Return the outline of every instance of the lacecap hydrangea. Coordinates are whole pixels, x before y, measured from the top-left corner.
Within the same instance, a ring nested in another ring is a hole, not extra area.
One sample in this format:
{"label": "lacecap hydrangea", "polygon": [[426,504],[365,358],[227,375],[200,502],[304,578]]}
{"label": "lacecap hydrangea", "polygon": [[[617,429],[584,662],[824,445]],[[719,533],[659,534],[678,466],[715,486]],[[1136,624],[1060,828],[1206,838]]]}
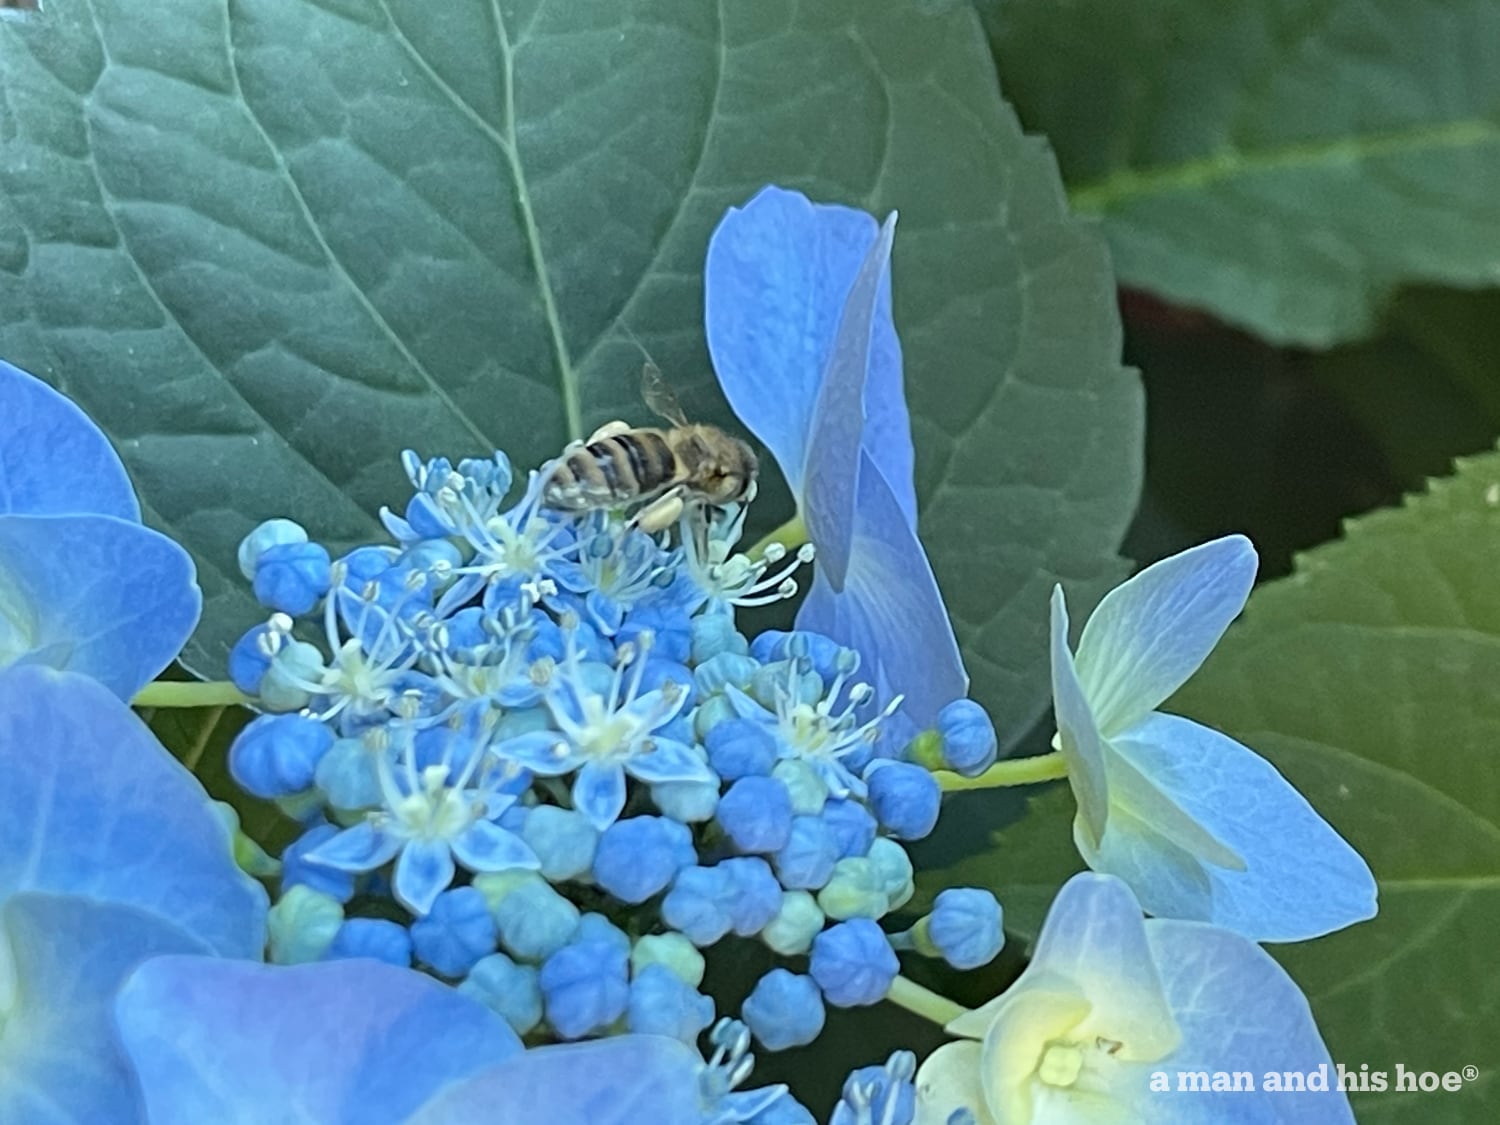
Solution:
{"label": "lacecap hydrangea", "polygon": [[[412,496],[382,516],[391,541],[334,555],[294,522],[272,519],[244,539],[239,565],[270,616],[233,647],[231,677],[262,711],[233,744],[230,769],[244,789],[279,802],[304,828],[281,857],[280,896],[272,911],[272,957],[285,962],[360,956],[420,966],[488,1003],[524,1035],[570,1040],[625,1029],[694,1040],[717,1016],[701,985],[705,950],[730,935],[758,939],[791,963],[764,976],[743,1011],[761,1045],[775,1050],[812,1041],[823,1025],[824,1005],[871,1005],[885,996],[900,967],[880,920],[912,898],[913,868],[902,843],[930,833],[940,812],[940,785],[912,748],[952,747],[945,763],[972,775],[994,761],[995,734],[982,710],[962,699],[966,682],[941,600],[915,533],[909,432],[888,295],[893,223],[770,188],[722,223],[709,252],[708,331],[717,371],[737,407],[750,369],[776,372],[775,415],[742,409],[791,482],[809,542],[747,551],[741,542],[750,503],[688,504],[678,524],[651,532],[637,522],[642,503],[569,510],[551,504],[548,485],[578,448],[520,474],[503,453],[460,461],[404,455]],[[970,967],[992,959],[1003,941],[993,896],[974,890],[981,906],[941,913],[940,942],[920,947]],[[812,565],[817,576],[793,630],[744,635],[736,610],[789,597]],[[810,330],[782,325],[765,297],[773,285],[815,310]]]}

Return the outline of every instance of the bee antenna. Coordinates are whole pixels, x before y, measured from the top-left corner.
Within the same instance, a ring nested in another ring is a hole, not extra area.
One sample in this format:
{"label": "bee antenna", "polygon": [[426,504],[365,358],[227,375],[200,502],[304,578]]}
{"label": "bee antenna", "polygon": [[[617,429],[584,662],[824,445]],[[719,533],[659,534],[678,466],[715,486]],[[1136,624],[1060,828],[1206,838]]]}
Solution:
{"label": "bee antenna", "polygon": [[655,368],[658,366],[648,350],[629,325],[622,320],[617,324],[620,331],[637,347],[646,363]]}

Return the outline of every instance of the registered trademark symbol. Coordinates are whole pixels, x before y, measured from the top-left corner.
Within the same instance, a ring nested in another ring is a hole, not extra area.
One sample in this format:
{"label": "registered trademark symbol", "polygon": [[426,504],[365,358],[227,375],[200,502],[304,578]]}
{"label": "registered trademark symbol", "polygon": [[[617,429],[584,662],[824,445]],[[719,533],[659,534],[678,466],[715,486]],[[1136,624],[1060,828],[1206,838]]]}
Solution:
{"label": "registered trademark symbol", "polygon": [[1478,1070],[1474,1065],[1468,1065],[1462,1068],[1463,1078],[1467,1081],[1471,1081],[1477,1078]]}

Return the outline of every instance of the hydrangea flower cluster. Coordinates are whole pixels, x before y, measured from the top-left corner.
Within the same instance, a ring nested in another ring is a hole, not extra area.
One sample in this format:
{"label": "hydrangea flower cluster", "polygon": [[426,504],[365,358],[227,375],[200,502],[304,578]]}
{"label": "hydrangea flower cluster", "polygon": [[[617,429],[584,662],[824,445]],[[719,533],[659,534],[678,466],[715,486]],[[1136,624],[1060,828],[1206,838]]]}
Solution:
{"label": "hydrangea flower cluster", "polygon": [[[742,1011],[760,1044],[775,1050],[810,1043],[824,1026],[824,1005],[865,1006],[885,997],[900,965],[879,920],[911,899],[914,869],[901,843],[926,836],[936,824],[942,791],[930,768],[911,759],[911,732],[949,751],[945,764],[974,774],[995,760],[996,735],[982,709],[962,698],[962,678],[915,677],[918,699],[898,692],[900,667],[877,629],[847,626],[846,617],[885,621],[887,592],[861,606],[857,575],[878,572],[883,529],[861,526],[852,505],[858,480],[882,475],[861,460],[860,403],[871,377],[897,381],[874,400],[899,403],[899,365],[879,360],[892,227],[837,207],[832,227],[801,197],[769,192],[721,228],[713,253],[741,253],[800,218],[837,250],[818,259],[829,272],[805,280],[813,308],[843,307],[805,348],[801,445],[824,458],[844,440],[846,459],[819,469],[805,505],[814,543],[751,554],[739,550],[747,506],[690,507],[677,527],[649,535],[623,510],[557,511],[546,504],[555,461],[517,480],[506,456],[460,462],[404,456],[413,497],[383,519],[393,541],[335,557],[289,520],[262,523],[241,545],[240,565],[271,617],[234,646],[230,675],[266,712],[244,729],[230,752],[233,775],[252,794],[277,800],[306,826],[282,858],[281,897],[273,911],[273,957],[288,962],[361,955],[424,967],[491,1003],[519,1032],[572,1040],[618,1027],[694,1040],[716,1017],[712,1001],[699,993],[705,949],[730,936],[758,939],[784,958],[807,958],[804,973],[778,968],[761,978]],[[987,890],[942,902],[911,947],[971,968],[993,959],[1003,942],[999,906]],[[836,636],[806,628],[744,636],[735,610],[789,595],[815,547],[822,565],[830,546],[848,581],[803,609],[832,623]],[[954,646],[945,620],[923,665],[942,669]],[[907,514],[891,527],[920,556]],[[931,575],[922,558],[917,594],[925,599]],[[905,430],[904,404],[882,431]],[[915,584],[887,575],[889,591]]]}

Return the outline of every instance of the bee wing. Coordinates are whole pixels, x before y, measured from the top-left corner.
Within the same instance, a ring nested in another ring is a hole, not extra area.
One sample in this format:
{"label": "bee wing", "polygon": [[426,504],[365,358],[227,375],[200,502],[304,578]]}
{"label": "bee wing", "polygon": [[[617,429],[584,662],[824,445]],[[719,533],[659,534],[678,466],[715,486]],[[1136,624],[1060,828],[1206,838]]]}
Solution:
{"label": "bee wing", "polygon": [[688,425],[686,417],[673,391],[654,362],[648,359],[643,366],[641,385],[642,397],[649,408],[663,418],[677,426],[682,427]]}

